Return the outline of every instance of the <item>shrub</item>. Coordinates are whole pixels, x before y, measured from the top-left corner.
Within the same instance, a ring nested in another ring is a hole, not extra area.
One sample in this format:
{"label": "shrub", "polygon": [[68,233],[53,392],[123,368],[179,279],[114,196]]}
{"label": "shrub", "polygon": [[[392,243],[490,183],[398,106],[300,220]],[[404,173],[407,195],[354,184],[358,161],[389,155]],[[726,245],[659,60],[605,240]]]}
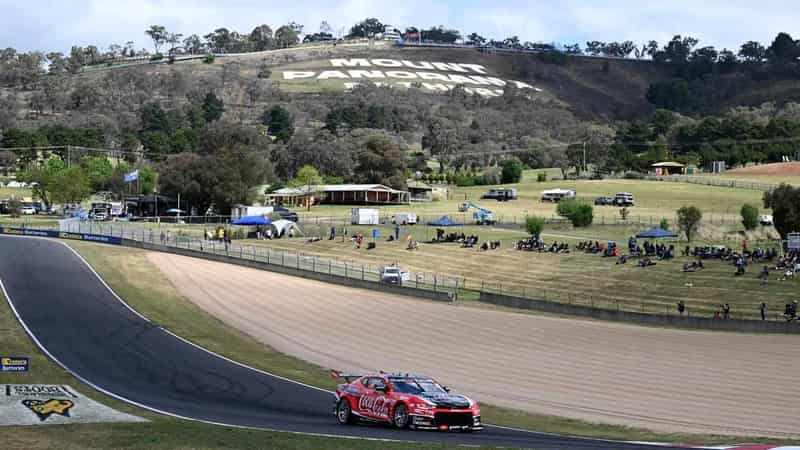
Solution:
{"label": "shrub", "polygon": [[204,57],[203,62],[205,64],[213,64],[215,61],[215,55],[211,54],[208,54]]}
{"label": "shrub", "polygon": [[619,214],[620,214],[622,220],[627,220],[628,217],[630,212],[627,208],[628,207],[624,207],[619,210]]}
{"label": "shrub", "polygon": [[20,212],[22,205],[20,199],[15,196],[9,199],[8,203],[8,207],[10,214],[12,218],[16,218],[20,217]]}
{"label": "shrub", "polygon": [[545,172],[538,172],[537,175],[537,182],[546,182],[547,180],[547,173]]}
{"label": "shrub", "polygon": [[475,178],[469,175],[456,175],[454,182],[455,181],[456,186],[461,187],[468,187],[475,186],[476,184]]}
{"label": "shrub", "polygon": [[270,68],[265,64],[262,64],[259,68],[258,70],[257,77],[263,79],[268,79],[270,78],[272,73]]}
{"label": "shrub", "polygon": [[684,232],[687,238],[687,241],[691,242],[693,236],[697,229],[702,218],[702,213],[696,206],[683,206],[677,212],[679,229]]}
{"label": "shrub", "polygon": [[624,174],[624,178],[627,179],[635,179],[639,180],[640,179],[644,179],[644,174],[641,173],[636,171],[629,171]]}
{"label": "shrub", "polygon": [[590,225],[593,221],[593,209],[592,205],[586,203],[580,202],[575,199],[567,199],[559,202],[556,209],[558,215],[569,219],[573,226],[578,227],[585,227]]}
{"label": "shrub", "polygon": [[521,178],[523,169],[522,164],[518,159],[515,158],[504,161],[502,165],[501,180],[503,184],[518,183]]}
{"label": "shrub", "polygon": [[528,233],[532,236],[539,237],[542,232],[544,228],[545,223],[545,219],[541,217],[535,216],[527,216],[525,220],[525,226]]}
{"label": "shrub", "polygon": [[660,228],[664,230],[669,230],[669,226],[670,226],[669,222],[666,218],[662,218],[660,222]]}
{"label": "shrub", "polygon": [[740,212],[742,219],[742,224],[746,230],[753,230],[758,226],[759,222],[759,210],[755,207],[749,204],[744,204],[741,209]]}

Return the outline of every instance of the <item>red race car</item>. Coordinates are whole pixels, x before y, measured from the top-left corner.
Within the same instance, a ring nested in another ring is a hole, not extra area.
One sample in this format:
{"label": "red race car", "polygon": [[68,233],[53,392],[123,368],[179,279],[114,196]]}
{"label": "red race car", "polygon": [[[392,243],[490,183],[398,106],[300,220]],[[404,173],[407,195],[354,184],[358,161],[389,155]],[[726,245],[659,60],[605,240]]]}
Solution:
{"label": "red race car", "polygon": [[482,429],[480,407],[474,400],[462,395],[454,394],[431,378],[422,376],[380,373],[374,374],[340,374],[332,370],[331,375],[336,378],[343,378],[346,382],[337,386],[335,394],[336,398],[334,412],[339,424],[351,424],[360,420],[389,424],[400,429],[408,428],[447,431],[463,431],[468,432]]}

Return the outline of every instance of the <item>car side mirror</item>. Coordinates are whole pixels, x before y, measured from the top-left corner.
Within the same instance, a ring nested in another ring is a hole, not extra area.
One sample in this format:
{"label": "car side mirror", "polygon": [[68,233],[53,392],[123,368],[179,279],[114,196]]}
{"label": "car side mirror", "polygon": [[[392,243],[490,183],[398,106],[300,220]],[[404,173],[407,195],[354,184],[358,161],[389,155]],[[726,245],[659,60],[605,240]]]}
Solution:
{"label": "car side mirror", "polygon": [[388,390],[388,389],[386,385],[380,385],[375,387],[375,391],[378,392],[386,393]]}

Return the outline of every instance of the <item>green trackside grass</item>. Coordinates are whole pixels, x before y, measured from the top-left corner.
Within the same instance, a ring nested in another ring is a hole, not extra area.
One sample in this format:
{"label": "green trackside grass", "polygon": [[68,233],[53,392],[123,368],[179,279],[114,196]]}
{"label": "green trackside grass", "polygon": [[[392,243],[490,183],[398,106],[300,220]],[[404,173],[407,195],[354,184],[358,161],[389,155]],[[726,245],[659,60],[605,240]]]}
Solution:
{"label": "green trackside grass", "polygon": [[[330,389],[334,383],[322,368],[279,353],[211,316],[180,295],[164,275],[147,259],[145,251],[95,244],[70,242],[104,278],[114,290],[138,311],[168,329],[196,343],[240,362],[313,385]],[[377,447],[374,442],[342,439],[326,439],[283,433],[248,431],[199,424],[167,418],[139,411],[96,394],[92,394],[82,387],[82,391],[118,409],[152,419],[148,424],[85,425],[71,427],[13,428],[10,434],[21,440],[16,446],[29,449],[31,443],[59,441],[59,447],[90,448],[95,441],[98,448],[106,448],[111,441],[113,447],[137,449],[162,448],[343,448],[365,449]],[[487,423],[553,433],[611,439],[715,444],[746,441],[775,443],[775,439],[746,438],[652,433],[646,430],[533,414],[482,404],[482,412]],[[0,326],[22,343],[27,342],[23,331],[7,313],[0,315]],[[411,444],[395,444],[380,442],[379,448],[437,449],[451,447]],[[38,354],[32,348],[15,348],[21,353]],[[40,355],[32,364],[50,364]],[[50,373],[69,378],[53,366]],[[49,376],[36,380],[48,383]]]}

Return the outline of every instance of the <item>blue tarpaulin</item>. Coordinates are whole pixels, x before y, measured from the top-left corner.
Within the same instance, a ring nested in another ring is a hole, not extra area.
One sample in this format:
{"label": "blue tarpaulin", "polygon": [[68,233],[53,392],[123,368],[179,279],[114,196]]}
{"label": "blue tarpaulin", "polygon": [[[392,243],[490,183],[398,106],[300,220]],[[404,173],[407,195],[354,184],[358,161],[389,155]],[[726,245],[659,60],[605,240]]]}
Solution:
{"label": "blue tarpaulin", "polygon": [[638,234],[636,237],[646,239],[672,238],[678,237],[678,234],[663,229],[658,227],[656,227]]}
{"label": "blue tarpaulin", "polygon": [[230,223],[233,225],[251,226],[264,225],[268,225],[272,223],[272,221],[262,216],[246,216]]}
{"label": "blue tarpaulin", "polygon": [[456,226],[460,226],[464,224],[454,222],[447,216],[442,216],[442,217],[436,220],[429,222],[428,225],[432,226],[445,227]]}

